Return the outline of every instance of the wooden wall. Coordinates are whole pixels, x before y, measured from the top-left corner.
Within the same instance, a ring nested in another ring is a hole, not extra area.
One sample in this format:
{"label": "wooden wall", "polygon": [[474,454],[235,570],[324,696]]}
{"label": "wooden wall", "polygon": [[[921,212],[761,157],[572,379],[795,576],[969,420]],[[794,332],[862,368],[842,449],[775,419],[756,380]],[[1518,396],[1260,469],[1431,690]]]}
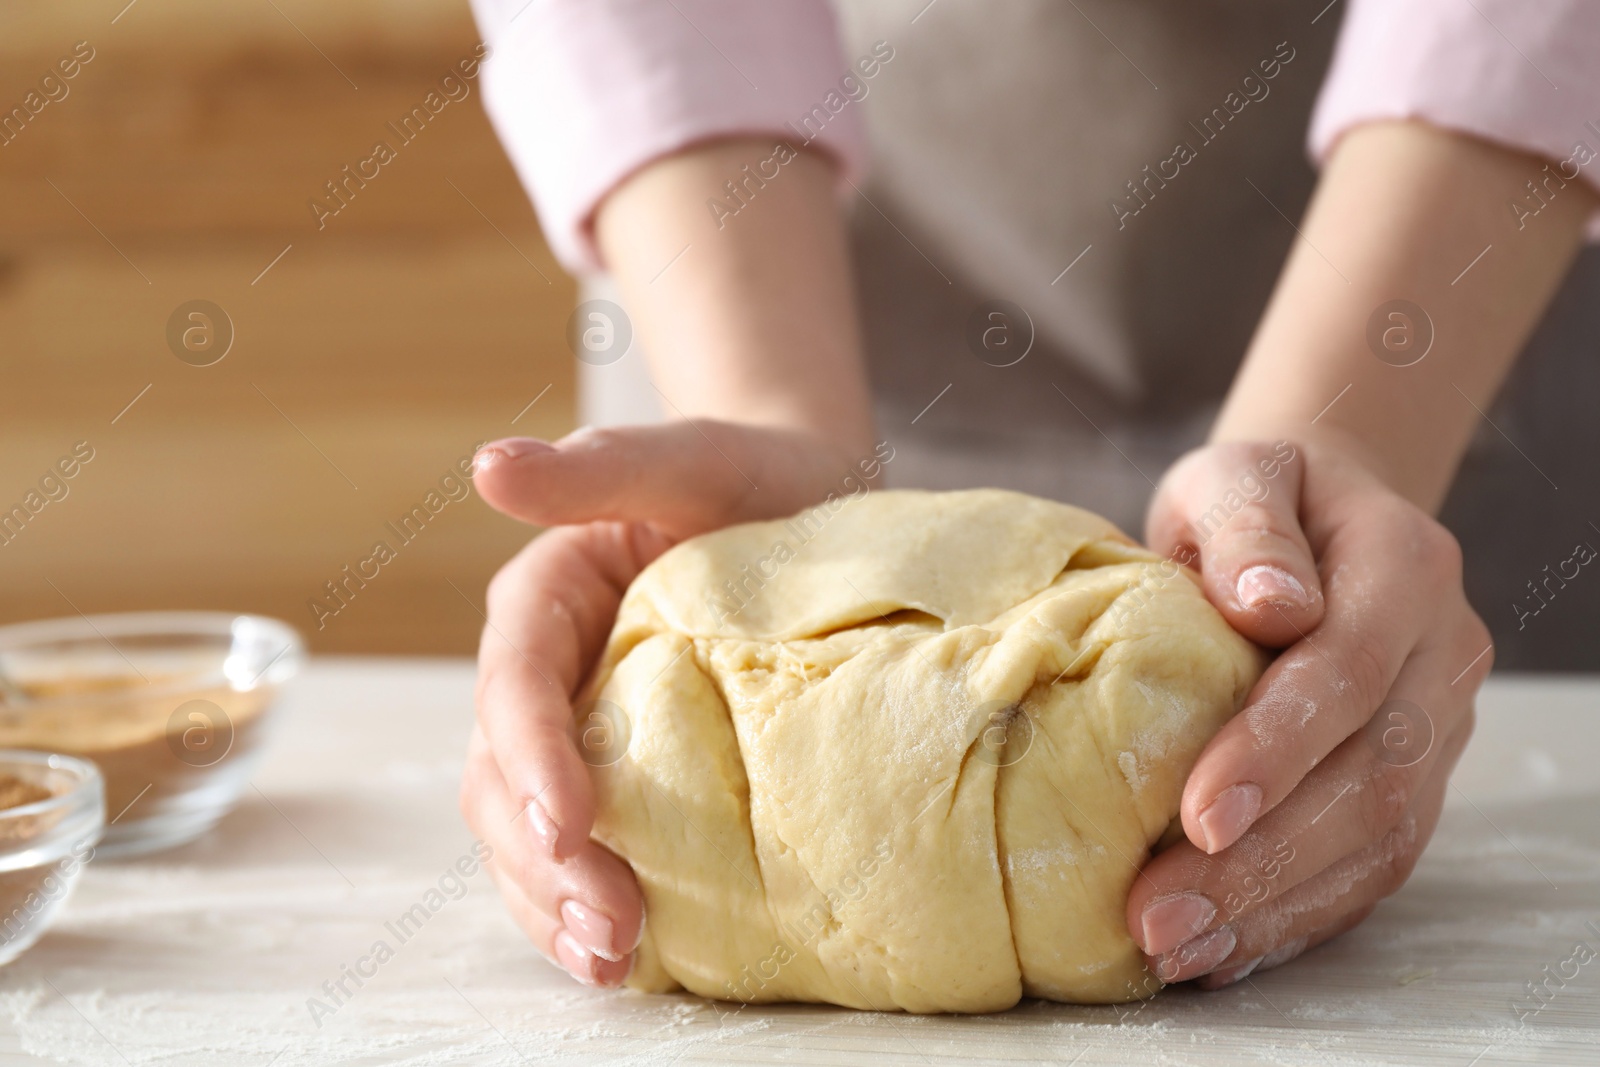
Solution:
{"label": "wooden wall", "polygon": [[[518,431],[559,436],[572,422],[572,371],[561,335],[574,290],[543,246],[532,211],[484,116],[476,81],[467,100],[449,103],[409,145],[385,128],[415,107],[479,42],[464,0],[265,0],[230,4],[191,0],[55,0],[0,8],[0,110],[11,111],[83,40],[95,54],[0,152],[0,510],[22,502],[60,457],[85,440],[95,455],[0,550],[0,621],[143,608],[245,609],[290,619],[319,650],[460,653],[476,646],[485,581],[532,533],[471,498],[447,504],[404,548],[384,526],[420,503],[475,442]],[[236,339],[220,363],[194,367],[169,350],[168,318],[189,300],[213,301],[232,319]],[[382,538],[398,548],[395,559],[320,630],[306,602]],[[397,155],[320,230],[308,202],[385,138]]]}

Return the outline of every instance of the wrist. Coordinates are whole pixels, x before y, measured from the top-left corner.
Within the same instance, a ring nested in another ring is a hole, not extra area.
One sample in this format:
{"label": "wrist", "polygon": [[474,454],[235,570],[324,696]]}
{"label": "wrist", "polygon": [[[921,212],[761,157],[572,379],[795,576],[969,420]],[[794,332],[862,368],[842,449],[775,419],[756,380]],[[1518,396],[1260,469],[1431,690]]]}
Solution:
{"label": "wrist", "polygon": [[796,432],[818,440],[829,451],[853,456],[872,449],[872,419],[845,228],[836,193],[837,174],[831,159],[805,149],[792,154],[778,175],[746,190],[748,202],[736,215],[706,210],[728,196],[727,187],[774,150],[771,140],[734,139],[698,145],[656,161],[633,176],[602,203],[596,218],[597,237],[633,322],[666,416],[709,419]]}
{"label": "wrist", "polygon": [[1214,440],[1249,439],[1276,434],[1323,442],[1358,461],[1391,489],[1429,513],[1441,505],[1472,435],[1581,241],[1582,227],[1593,206],[1588,190],[1576,187],[1524,231],[1505,206],[1544,165],[1542,160],[1462,134],[1414,122],[1373,122],[1346,133],[1330,156],[1296,242],[1214,432]]}

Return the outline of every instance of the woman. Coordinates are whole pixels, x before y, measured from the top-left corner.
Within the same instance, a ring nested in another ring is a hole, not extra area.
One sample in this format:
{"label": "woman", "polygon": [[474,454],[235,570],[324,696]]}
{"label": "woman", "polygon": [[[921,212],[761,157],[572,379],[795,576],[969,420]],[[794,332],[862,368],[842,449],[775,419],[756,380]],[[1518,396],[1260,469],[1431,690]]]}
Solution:
{"label": "woman", "polygon": [[[1209,597],[1240,632],[1282,654],[1191,773],[1181,805],[1186,839],[1151,860],[1129,897],[1128,928],[1160,978],[1217,987],[1283,961],[1356,924],[1406,879],[1436,822],[1494,646],[1464,594],[1461,549],[1434,515],[1476,432],[1541,494],[1552,475],[1483,414],[1578,251],[1600,173],[1600,16],[1575,0],[1352,0],[1347,9],[1246,0],[1170,3],[839,0],[837,22],[826,0],[478,0],[477,15],[496,54],[484,72],[488,108],[540,211],[553,248],[577,272],[607,271],[616,301],[584,308],[574,327],[586,395],[616,402],[649,361],[645,397],[666,422],[492,443],[479,457],[478,489],[501,511],[554,529],[535,540],[493,582],[463,811],[497,852],[496,878],[512,912],[539,948],[586,983],[620,983],[643,924],[640,896],[627,866],[589,839],[593,792],[571,735],[571,696],[602,645],[622,590],[639,569],[677,540],[726,524],[786,514],[819,498],[881,438],[893,448],[887,476],[901,485],[1010,485],[1091,507],[1132,529],[1147,498],[1146,540],[1158,552],[1194,555]],[[1300,144],[1314,97],[1309,150],[1321,169],[1309,207]],[[1273,866],[1268,894],[1244,892],[1286,841],[1295,859]]]}

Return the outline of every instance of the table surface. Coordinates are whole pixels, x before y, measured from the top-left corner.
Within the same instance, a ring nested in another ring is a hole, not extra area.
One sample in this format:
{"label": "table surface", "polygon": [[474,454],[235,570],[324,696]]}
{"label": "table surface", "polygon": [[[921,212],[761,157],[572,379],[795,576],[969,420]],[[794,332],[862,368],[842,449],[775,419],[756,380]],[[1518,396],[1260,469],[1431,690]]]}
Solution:
{"label": "table surface", "polygon": [[[344,1064],[1040,1063],[1089,1064],[1600,1063],[1600,961],[1570,964],[1579,941],[1600,950],[1600,678],[1493,677],[1481,697],[1478,733],[1464,758],[1436,837],[1408,885],[1355,931],[1286,966],[1216,994],[1170,990],[1137,1010],[1027,1002],[1004,1015],[911,1017],[816,1007],[746,1008],[734,1015],[694,998],[585,990],[543,962],[504,913],[485,874],[477,873],[334,1014],[315,1022],[307,1002],[380,939],[396,943],[386,925],[415,905],[472,846],[454,799],[472,713],[472,666],[458,660],[326,659],[313,664],[286,697],[273,749],[239,807],[203,840],[153,858],[92,864],[52,931],[0,976],[0,1063],[301,1066]],[[1547,1008],[1521,1022],[1512,1007],[1548,969],[1566,974]]]}

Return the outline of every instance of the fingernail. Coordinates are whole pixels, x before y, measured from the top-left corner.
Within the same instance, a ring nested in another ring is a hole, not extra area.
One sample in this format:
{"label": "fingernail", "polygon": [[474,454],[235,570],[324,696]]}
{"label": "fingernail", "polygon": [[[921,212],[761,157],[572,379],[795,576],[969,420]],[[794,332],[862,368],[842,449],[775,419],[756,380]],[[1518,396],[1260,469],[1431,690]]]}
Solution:
{"label": "fingernail", "polygon": [[489,469],[505,462],[514,462],[527,456],[540,456],[545,453],[554,453],[556,447],[535,437],[508,437],[500,442],[490,442],[472,456],[472,477],[476,477]]}
{"label": "fingernail", "polygon": [[1158,960],[1157,973],[1164,981],[1174,981],[1181,975],[1189,979],[1210,972],[1222,963],[1236,947],[1237,939],[1231,928],[1224,926],[1216,930],[1186,942],[1169,952],[1160,956]]}
{"label": "fingernail", "polygon": [[1232,786],[1222,791],[1206,809],[1200,813],[1199,820],[1208,855],[1214,854],[1232,845],[1250,828],[1260,811],[1263,794],[1261,788],[1253,783],[1244,783]]}
{"label": "fingernail", "polygon": [[558,961],[575,979],[592,986],[598,985],[595,968],[595,958],[567,929],[561,929],[554,937],[554,949]]}
{"label": "fingernail", "polygon": [[1214,903],[1200,893],[1186,892],[1161,898],[1146,905],[1141,916],[1145,952],[1154,955],[1166,952],[1189,940],[1206,928],[1218,912]]}
{"label": "fingernail", "polygon": [[519,437],[499,440],[491,443],[479,450],[474,459],[474,470],[482,470],[502,460],[518,460],[531,455],[542,454],[557,451],[550,443],[532,437]]}
{"label": "fingernail", "polygon": [[1294,958],[1303,951],[1307,942],[1307,937],[1300,937],[1284,945],[1256,961],[1262,970],[1270,969],[1283,964]]}
{"label": "fingernail", "polygon": [[1310,598],[1305,587],[1294,575],[1279,567],[1264,564],[1248,567],[1239,576],[1236,585],[1236,594],[1241,604],[1246,608],[1253,608],[1265,603],[1274,603],[1290,607],[1303,608],[1309,606]]}
{"label": "fingernail", "polygon": [[639,927],[633,942],[628,951],[631,953],[636,952],[643,940],[646,926],[645,904],[641,900],[640,909],[641,913]]}
{"label": "fingernail", "polygon": [[603,913],[574,900],[568,900],[561,905],[560,914],[567,928],[586,949],[594,954],[612,962],[621,961],[623,953],[618,953],[613,949],[614,925],[611,919]]}
{"label": "fingernail", "polygon": [[1239,982],[1250,975],[1262,964],[1264,957],[1258,957],[1238,967],[1225,972],[1218,972],[1212,976],[1215,984],[1211,988],[1219,988]]}
{"label": "fingernail", "polygon": [[525,808],[529,823],[538,842],[553,858],[556,854],[556,848],[559,837],[559,827],[540,803],[536,800],[531,800]]}

